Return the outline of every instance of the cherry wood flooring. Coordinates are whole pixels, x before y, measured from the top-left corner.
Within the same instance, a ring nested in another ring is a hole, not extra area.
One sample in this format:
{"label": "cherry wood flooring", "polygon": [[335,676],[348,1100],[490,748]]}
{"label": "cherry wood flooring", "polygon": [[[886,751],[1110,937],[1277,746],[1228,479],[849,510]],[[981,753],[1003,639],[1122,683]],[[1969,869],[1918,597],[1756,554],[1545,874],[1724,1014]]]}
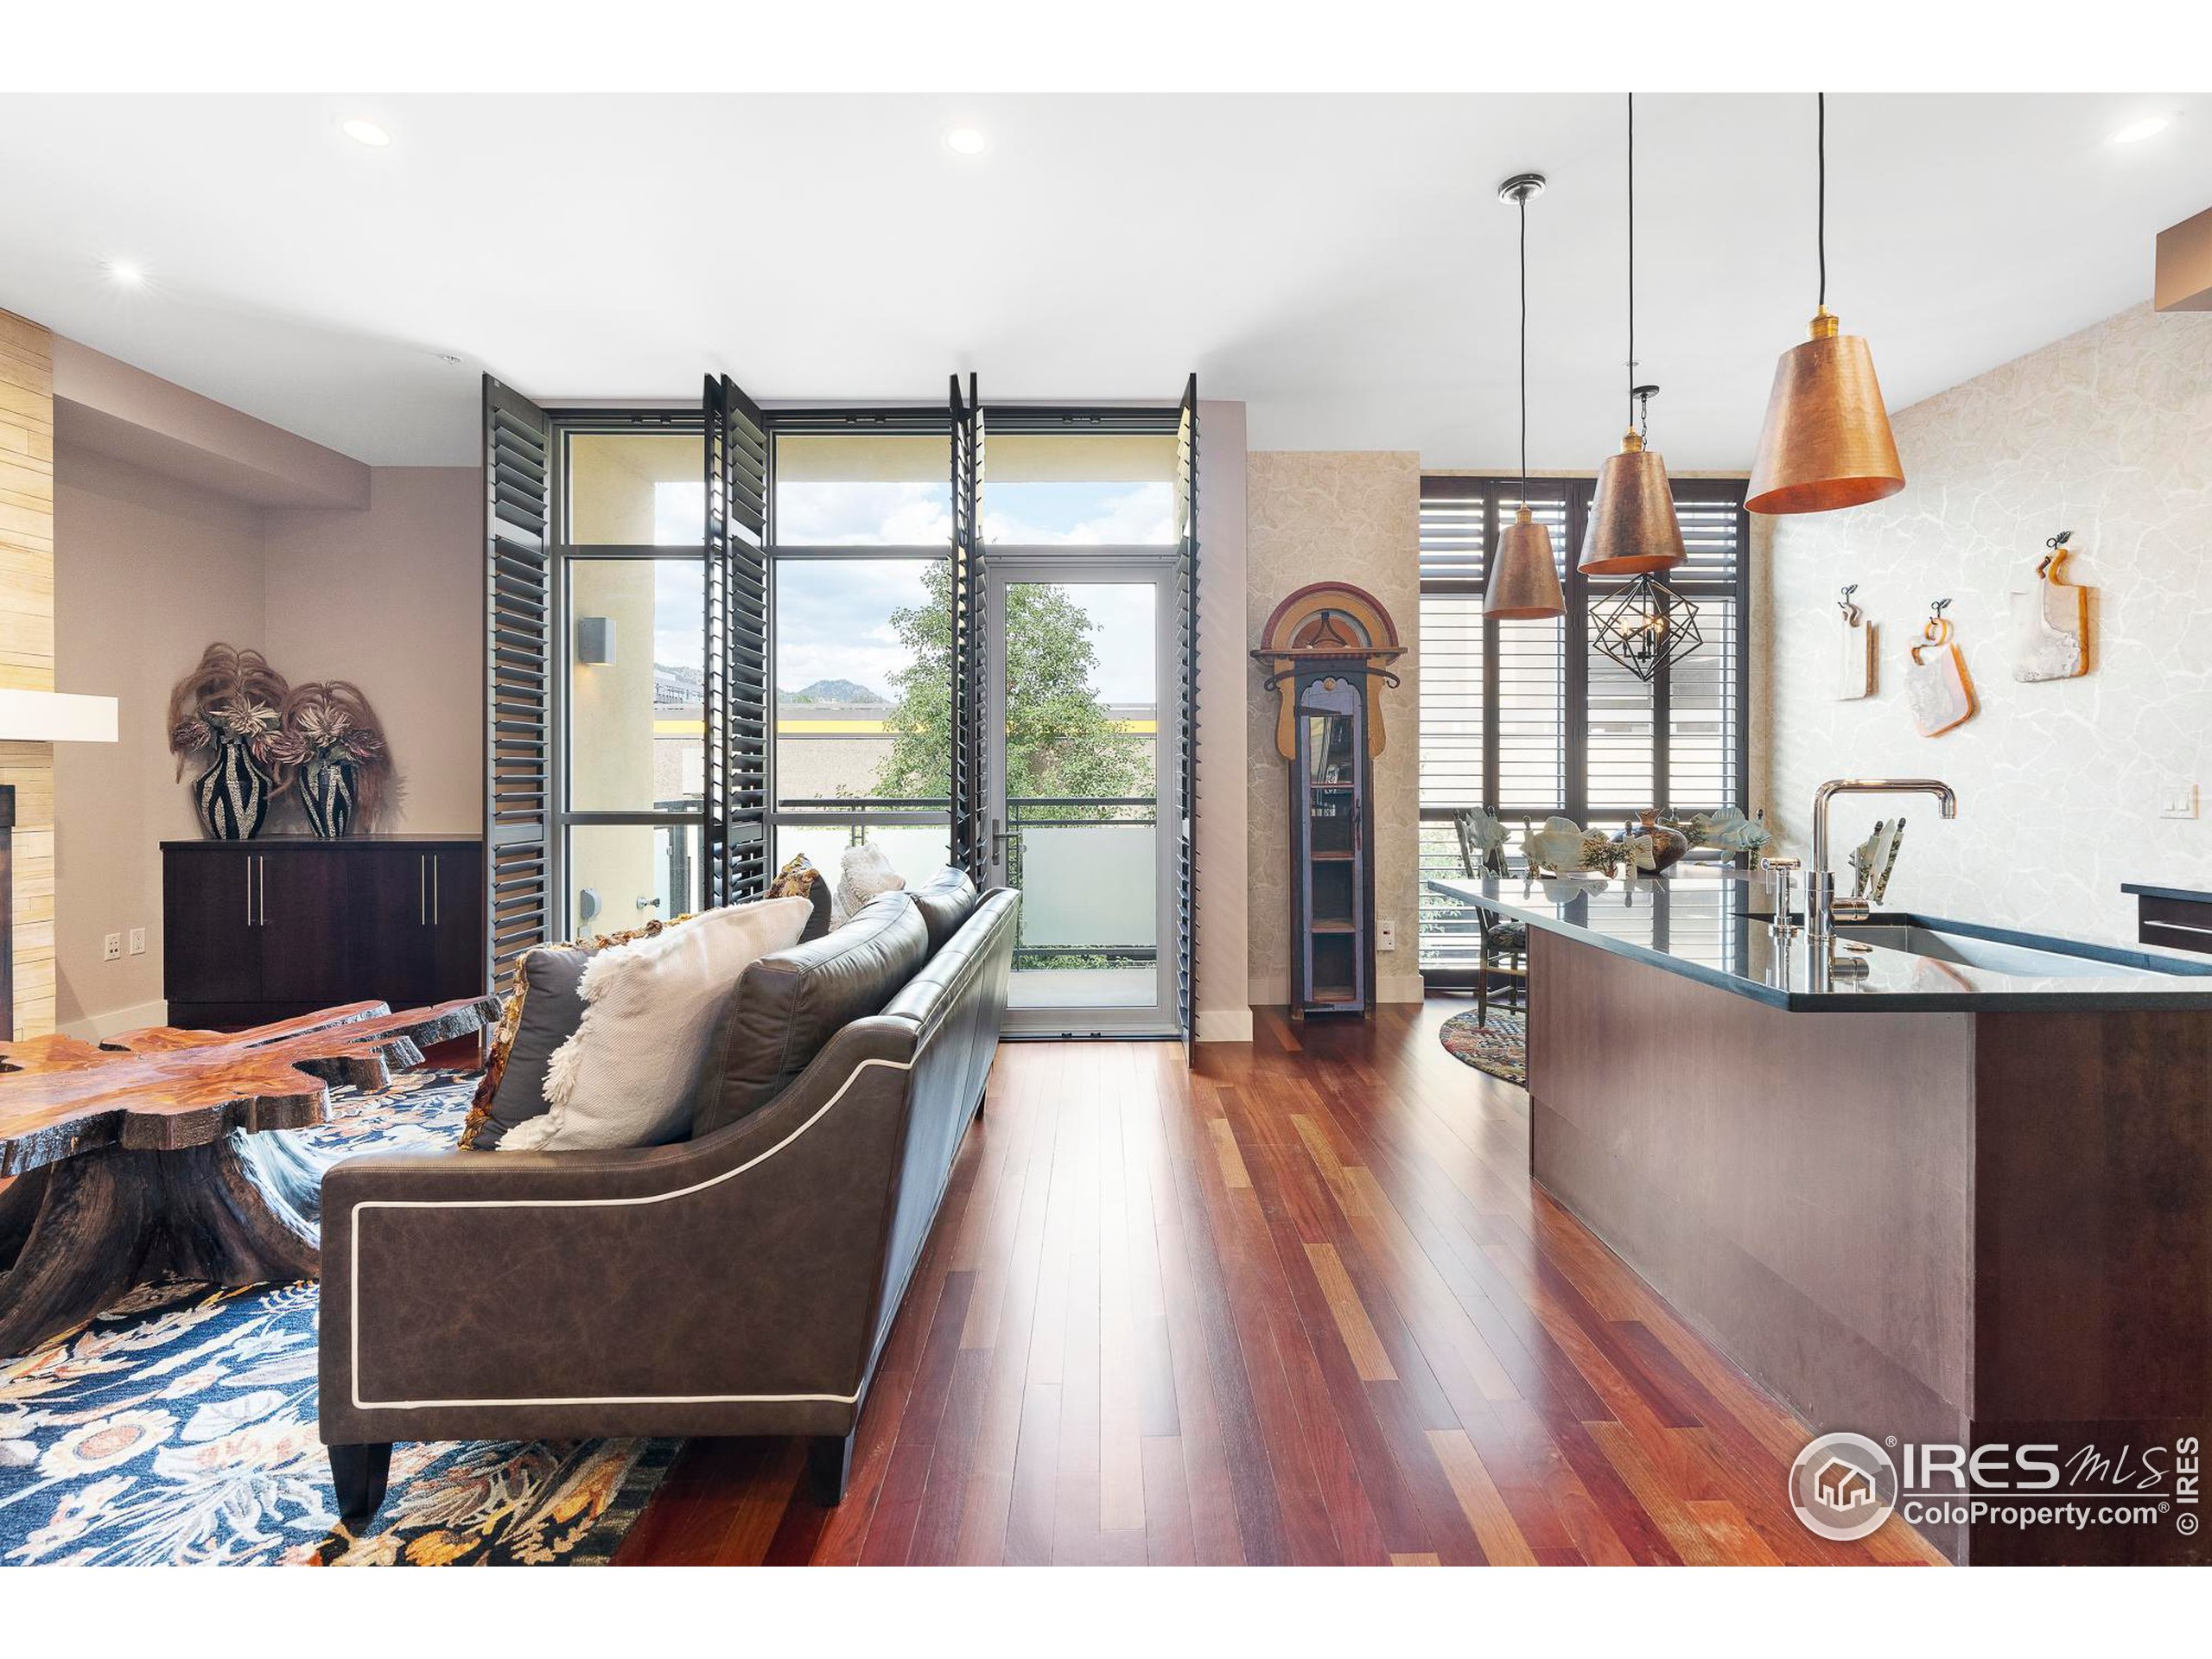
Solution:
{"label": "cherry wood flooring", "polygon": [[1203,1046],[1193,1072],[1173,1044],[1004,1045],[862,1418],[849,1493],[835,1510],[810,1500],[797,1441],[693,1440],[619,1552],[618,1563],[1933,1563],[1942,1558],[1898,1519],[1861,1544],[1829,1544],[1803,1529],[1788,1507],[1784,1478],[1804,1428],[1676,1319],[1654,1293],[1529,1180],[1527,1096],[1453,1060],[1436,1033],[1465,1000],[1384,1009],[1369,1023],[1297,1025],[1263,1011],[1254,1044]]}

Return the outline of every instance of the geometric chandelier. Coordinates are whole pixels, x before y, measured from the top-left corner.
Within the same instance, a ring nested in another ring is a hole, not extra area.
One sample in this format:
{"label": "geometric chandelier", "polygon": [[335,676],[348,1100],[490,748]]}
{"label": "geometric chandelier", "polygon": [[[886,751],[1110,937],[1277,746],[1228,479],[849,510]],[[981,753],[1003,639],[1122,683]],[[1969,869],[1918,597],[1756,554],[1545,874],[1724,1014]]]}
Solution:
{"label": "geometric chandelier", "polygon": [[1696,622],[1696,607],[1649,572],[1638,575],[1617,592],[1592,601],[1589,613],[1592,643],[1605,654],[1646,683],[1703,644]]}

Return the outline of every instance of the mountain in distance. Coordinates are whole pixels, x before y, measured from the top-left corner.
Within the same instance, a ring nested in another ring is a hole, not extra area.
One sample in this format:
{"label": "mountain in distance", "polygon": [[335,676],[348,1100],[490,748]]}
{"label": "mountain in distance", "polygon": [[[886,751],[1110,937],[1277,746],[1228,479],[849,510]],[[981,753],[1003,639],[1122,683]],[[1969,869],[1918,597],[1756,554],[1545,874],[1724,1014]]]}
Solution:
{"label": "mountain in distance", "polygon": [[782,703],[815,703],[880,704],[888,701],[878,693],[857,683],[844,678],[817,680],[796,691],[779,689],[778,701]]}

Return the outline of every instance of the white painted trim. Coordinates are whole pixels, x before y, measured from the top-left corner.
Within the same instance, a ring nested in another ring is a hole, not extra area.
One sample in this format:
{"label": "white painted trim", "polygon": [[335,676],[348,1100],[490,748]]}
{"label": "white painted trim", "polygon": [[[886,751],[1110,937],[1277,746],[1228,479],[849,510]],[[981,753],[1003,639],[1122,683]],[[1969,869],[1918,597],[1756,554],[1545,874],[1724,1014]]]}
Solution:
{"label": "white painted trim", "polygon": [[1237,1009],[1199,1010],[1197,1015],[1196,1040],[1201,1043],[1219,1042],[1251,1042],[1254,1032],[1254,1016],[1249,1007]]}
{"label": "white painted trim", "polygon": [[88,1042],[103,1042],[122,1033],[168,1024],[168,1007],[165,1001],[157,1000],[87,1016],[60,1028],[61,1034]]}
{"label": "white painted trim", "polygon": [[[409,1401],[372,1401],[362,1398],[359,1382],[359,1249],[362,1215],[371,1210],[628,1207],[670,1202],[714,1187],[761,1165],[797,1141],[837,1104],[866,1070],[874,1066],[910,1072],[913,1064],[870,1057],[861,1061],[828,1101],[784,1139],[740,1166],[686,1187],[639,1197],[549,1199],[362,1200],[353,1205],[350,1253],[350,1389],[353,1407],[359,1409],[424,1409],[492,1406],[527,1406],[797,1402],[856,1403],[860,1395],[817,1394],[518,1397]],[[496,1160],[499,1153],[469,1154]]]}

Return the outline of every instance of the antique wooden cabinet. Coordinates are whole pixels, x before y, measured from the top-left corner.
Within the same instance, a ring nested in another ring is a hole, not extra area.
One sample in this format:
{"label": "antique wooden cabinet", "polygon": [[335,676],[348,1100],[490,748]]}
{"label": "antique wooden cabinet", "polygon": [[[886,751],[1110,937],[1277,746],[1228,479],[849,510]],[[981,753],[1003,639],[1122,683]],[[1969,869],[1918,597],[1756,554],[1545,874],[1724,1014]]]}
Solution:
{"label": "antique wooden cabinet", "polygon": [[214,1027],[261,1023],[357,1000],[383,1000],[397,1009],[484,992],[483,865],[480,841],[467,837],[365,837],[335,841],[279,836],[242,842],[187,841],[163,842],[164,990],[170,1025]]}

